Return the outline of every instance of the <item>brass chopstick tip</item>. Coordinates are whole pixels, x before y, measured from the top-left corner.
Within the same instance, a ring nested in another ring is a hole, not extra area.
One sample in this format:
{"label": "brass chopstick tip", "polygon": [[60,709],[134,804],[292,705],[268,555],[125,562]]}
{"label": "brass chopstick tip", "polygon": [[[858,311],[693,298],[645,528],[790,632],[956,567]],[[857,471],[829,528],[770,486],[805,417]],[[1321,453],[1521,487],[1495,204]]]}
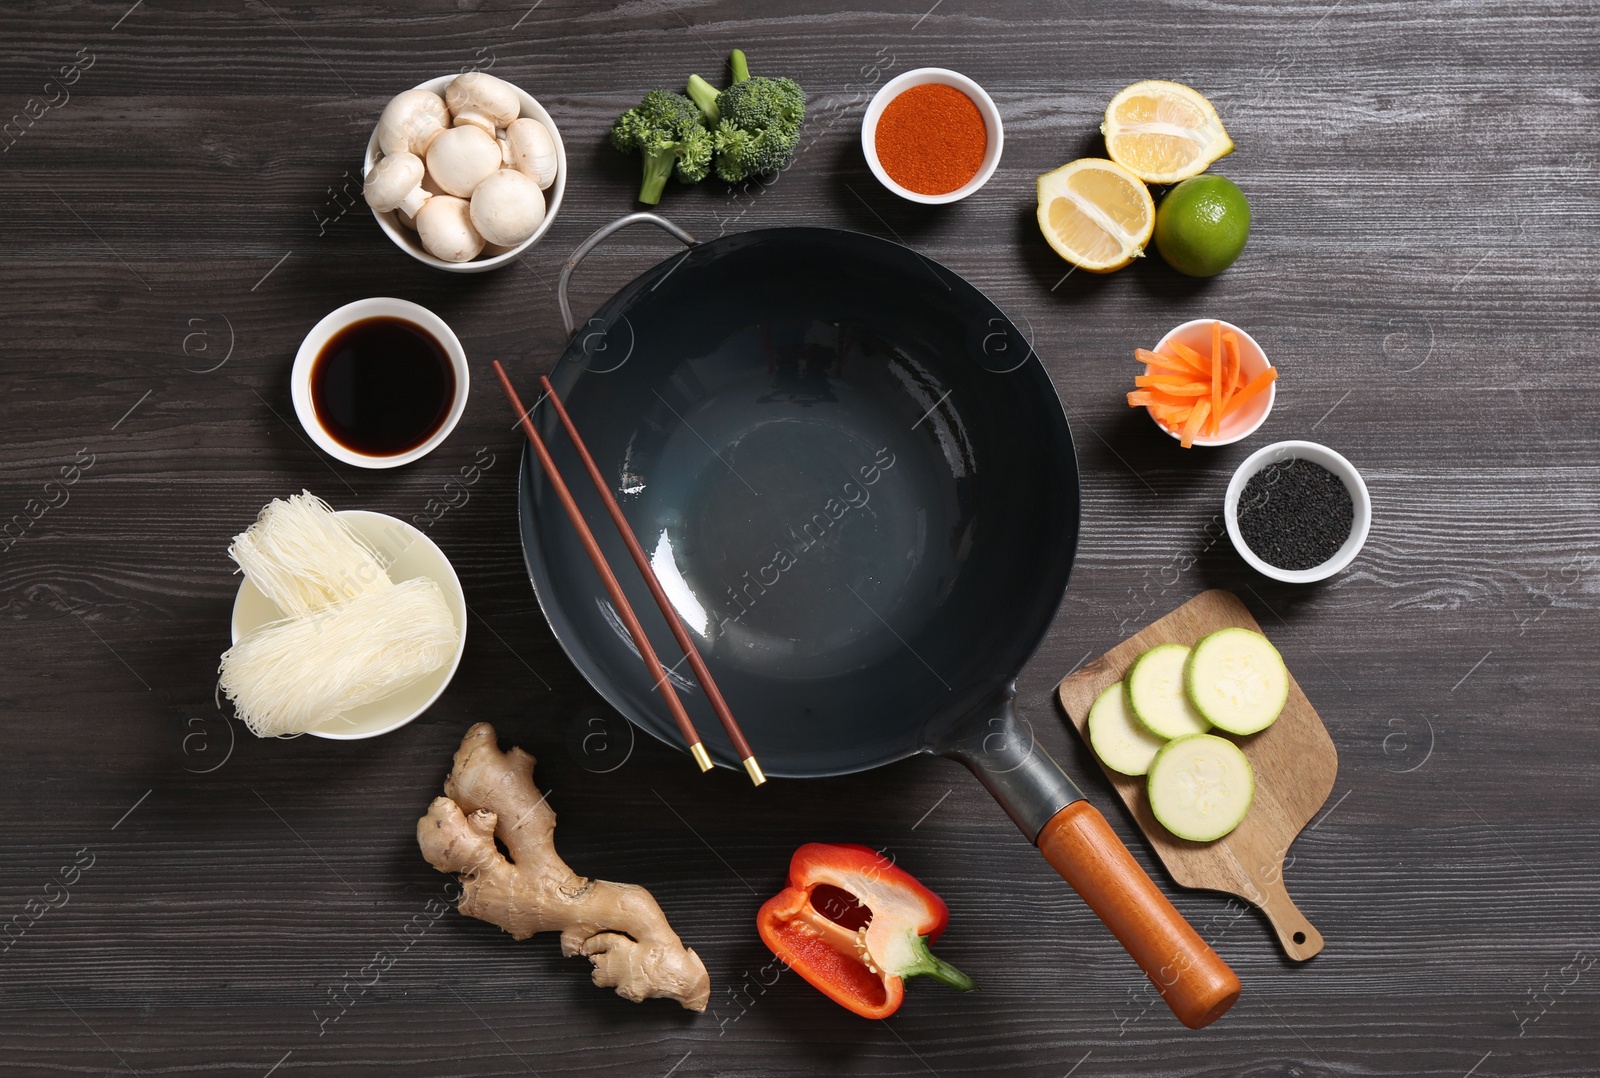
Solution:
{"label": "brass chopstick tip", "polygon": [[695,742],[689,749],[690,754],[702,773],[711,770],[713,765],[708,753],[702,742]]}
{"label": "brass chopstick tip", "polygon": [[768,780],[754,756],[743,759],[743,764],[755,787],[763,784]]}

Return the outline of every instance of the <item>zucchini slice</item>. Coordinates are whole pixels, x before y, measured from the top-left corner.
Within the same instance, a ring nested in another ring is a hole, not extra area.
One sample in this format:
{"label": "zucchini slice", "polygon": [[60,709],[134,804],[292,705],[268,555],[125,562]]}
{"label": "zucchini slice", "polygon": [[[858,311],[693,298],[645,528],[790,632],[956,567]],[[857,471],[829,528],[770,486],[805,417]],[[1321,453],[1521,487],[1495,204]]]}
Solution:
{"label": "zucchini slice", "polygon": [[1151,808],[1157,820],[1177,837],[1198,842],[1214,841],[1230,833],[1243,819],[1254,797],[1253,771],[1242,751],[1232,742],[1211,734],[1197,734],[1172,740],[1155,756],[1148,773],[1147,788]]}
{"label": "zucchini slice", "polygon": [[1245,736],[1265,729],[1278,719],[1287,701],[1289,681],[1286,667],[1277,649],[1261,634],[1234,626],[1213,632],[1195,645],[1185,666],[1185,690],[1197,712],[1219,729]]}
{"label": "zucchini slice", "polygon": [[1162,644],[1145,651],[1134,661],[1126,676],[1128,704],[1137,720],[1154,735],[1168,739],[1201,733],[1209,729],[1211,724],[1190,702],[1185,692],[1183,671],[1191,649],[1177,644]]}
{"label": "zucchini slice", "polygon": [[1151,762],[1167,741],[1151,733],[1136,721],[1128,709],[1124,683],[1119,681],[1105,689],[1096,699],[1090,709],[1087,722],[1090,744],[1101,761],[1109,768],[1124,775],[1141,776],[1147,773]]}

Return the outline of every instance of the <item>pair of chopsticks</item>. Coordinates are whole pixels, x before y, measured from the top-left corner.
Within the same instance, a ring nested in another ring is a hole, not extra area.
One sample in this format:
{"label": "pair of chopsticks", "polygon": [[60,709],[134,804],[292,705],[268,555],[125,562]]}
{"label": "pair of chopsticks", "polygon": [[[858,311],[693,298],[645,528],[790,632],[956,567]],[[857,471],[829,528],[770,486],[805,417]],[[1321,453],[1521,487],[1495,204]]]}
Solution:
{"label": "pair of chopsticks", "polygon": [[[510,404],[517,413],[522,428],[638,650],[657,689],[673,715],[691,755],[703,773],[713,766],[701,739],[589,527],[542,440],[501,364],[495,360],[492,365]],[[715,682],[652,569],[643,550],[549,379],[541,376],[541,385],[578,453],[593,484],[675,638],[755,785],[763,784],[767,780]]]}

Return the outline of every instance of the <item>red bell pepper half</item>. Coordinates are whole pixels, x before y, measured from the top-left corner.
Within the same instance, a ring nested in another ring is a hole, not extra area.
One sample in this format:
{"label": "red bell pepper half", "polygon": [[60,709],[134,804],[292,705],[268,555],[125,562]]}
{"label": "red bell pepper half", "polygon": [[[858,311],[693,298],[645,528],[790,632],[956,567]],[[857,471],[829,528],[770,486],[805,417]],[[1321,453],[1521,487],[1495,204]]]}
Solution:
{"label": "red bell pepper half", "polygon": [[[948,923],[948,908],[940,898],[885,857],[865,846],[811,843],[798,848],[791,861],[788,887],[763,905],[757,917],[761,939],[787,965],[828,997],[862,1017],[881,1019],[896,1013],[904,1000],[904,978],[925,974],[963,992],[975,987],[968,976],[932,954],[928,945],[937,940]],[[831,889],[843,892],[865,909],[854,909]],[[833,917],[818,909],[813,900],[820,901]]]}

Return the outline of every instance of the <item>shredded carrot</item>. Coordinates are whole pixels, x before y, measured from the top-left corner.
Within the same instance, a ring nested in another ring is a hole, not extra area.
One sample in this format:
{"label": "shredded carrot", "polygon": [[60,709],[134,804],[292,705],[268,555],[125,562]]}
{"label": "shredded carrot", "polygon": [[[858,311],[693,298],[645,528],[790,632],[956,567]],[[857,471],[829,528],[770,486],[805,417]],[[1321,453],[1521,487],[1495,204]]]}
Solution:
{"label": "shredded carrot", "polygon": [[1209,373],[1209,363],[1198,351],[1176,340],[1171,340],[1165,344],[1171,355],[1186,361],[1192,365],[1198,373],[1204,374]]}
{"label": "shredded carrot", "polygon": [[1159,389],[1173,396],[1202,396],[1210,392],[1210,386],[1199,381],[1178,376],[1136,376],[1135,384],[1140,387]]}
{"label": "shredded carrot", "polygon": [[1248,380],[1242,368],[1242,352],[1237,332],[1223,330],[1221,322],[1210,323],[1210,355],[1203,355],[1193,347],[1176,340],[1165,341],[1158,351],[1136,348],[1134,357],[1146,366],[1145,372],[1135,378],[1136,390],[1126,395],[1130,406],[1147,408],[1155,421],[1177,434],[1187,449],[1198,436],[1217,437],[1225,420],[1274,381],[1278,373],[1273,367]]}
{"label": "shredded carrot", "polygon": [[1196,398],[1190,397],[1175,397],[1166,395],[1159,390],[1141,389],[1128,394],[1129,406],[1138,407],[1163,406],[1174,408],[1188,409],[1194,404]]}
{"label": "shredded carrot", "polygon": [[1145,390],[1154,394],[1153,402],[1183,409],[1192,408],[1197,402],[1199,398],[1192,396],[1184,397],[1167,394],[1160,390]]}
{"label": "shredded carrot", "polygon": [[1181,431],[1180,442],[1183,448],[1191,448],[1196,437],[1210,412],[1210,405],[1208,401],[1202,399],[1197,402]]}
{"label": "shredded carrot", "polygon": [[1276,380],[1277,376],[1277,369],[1269,367],[1237,392],[1230,401],[1230,410],[1236,410],[1244,403],[1259,393]]}
{"label": "shredded carrot", "polygon": [[1150,406],[1150,411],[1152,416],[1158,424],[1175,434],[1179,434],[1192,413],[1192,408],[1174,408],[1163,405]]}
{"label": "shredded carrot", "polygon": [[1214,408],[1213,421],[1214,426],[1220,426],[1220,422],[1228,413],[1228,403],[1238,387],[1235,382],[1239,375],[1241,364],[1237,335],[1230,331],[1223,334],[1224,358],[1221,377],[1219,381],[1220,396]]}
{"label": "shredded carrot", "polygon": [[1208,376],[1209,368],[1196,364],[1185,358],[1169,354],[1155,352],[1141,348],[1135,350],[1135,358],[1148,366],[1165,369],[1195,377]]}
{"label": "shredded carrot", "polygon": [[1222,413],[1222,387],[1225,376],[1225,362],[1221,322],[1212,322],[1212,333],[1211,377],[1209,388],[1211,401],[1209,434],[1215,435],[1218,422]]}

